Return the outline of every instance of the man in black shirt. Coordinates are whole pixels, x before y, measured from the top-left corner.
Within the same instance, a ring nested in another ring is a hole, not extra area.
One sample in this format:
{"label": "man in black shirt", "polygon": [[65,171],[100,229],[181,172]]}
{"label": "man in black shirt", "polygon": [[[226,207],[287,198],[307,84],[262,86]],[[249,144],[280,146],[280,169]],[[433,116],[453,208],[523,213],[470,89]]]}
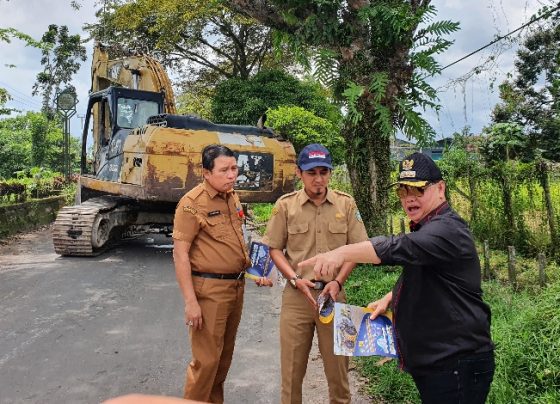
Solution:
{"label": "man in black shirt", "polygon": [[411,374],[419,391],[423,403],[485,403],[494,374],[493,344],[490,335],[490,309],[482,300],[480,264],[472,235],[467,225],[449,206],[445,197],[445,185],[439,169],[430,157],[415,152],[400,163],[396,190],[404,210],[411,222],[411,232],[407,234],[374,237],[365,242],[344,246],[302,262],[300,266],[313,265],[317,276],[330,273],[345,262],[371,263],[386,265],[403,265],[403,271],[393,290],[368,306],[374,310],[372,318],[392,307],[397,346],[401,368]]}

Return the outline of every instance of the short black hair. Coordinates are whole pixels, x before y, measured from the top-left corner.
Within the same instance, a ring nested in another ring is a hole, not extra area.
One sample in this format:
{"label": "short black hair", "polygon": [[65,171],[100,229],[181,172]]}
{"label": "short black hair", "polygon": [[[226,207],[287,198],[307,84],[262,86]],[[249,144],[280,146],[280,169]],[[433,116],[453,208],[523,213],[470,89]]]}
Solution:
{"label": "short black hair", "polygon": [[222,156],[231,157],[235,157],[233,151],[224,145],[212,144],[205,147],[202,152],[202,164],[203,168],[212,171],[214,167],[214,160],[218,157]]}

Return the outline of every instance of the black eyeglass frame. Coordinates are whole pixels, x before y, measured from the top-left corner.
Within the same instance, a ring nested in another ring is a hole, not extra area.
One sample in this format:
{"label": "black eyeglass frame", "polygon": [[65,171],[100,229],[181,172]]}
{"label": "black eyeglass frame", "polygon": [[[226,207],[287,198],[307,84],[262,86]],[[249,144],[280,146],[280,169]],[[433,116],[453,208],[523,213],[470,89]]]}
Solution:
{"label": "black eyeglass frame", "polygon": [[395,190],[396,193],[399,198],[404,198],[411,194],[416,197],[421,197],[425,194],[426,189],[433,185],[438,183],[439,181],[435,182],[429,182],[421,187],[417,187],[409,185],[403,184],[398,184]]}

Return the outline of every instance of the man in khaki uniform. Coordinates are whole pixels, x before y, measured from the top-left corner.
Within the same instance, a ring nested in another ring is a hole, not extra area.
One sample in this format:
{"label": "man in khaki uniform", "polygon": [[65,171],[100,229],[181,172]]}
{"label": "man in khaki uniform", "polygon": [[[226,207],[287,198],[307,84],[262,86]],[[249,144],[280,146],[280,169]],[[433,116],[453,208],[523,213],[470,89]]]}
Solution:
{"label": "man in khaki uniform", "polygon": [[236,335],[242,312],[244,291],[244,271],[249,265],[249,259],[245,247],[242,231],[243,211],[238,197],[232,188],[239,172],[234,154],[229,148],[219,145],[210,145],[203,150],[202,157],[204,181],[190,191],[180,200],[175,213],[173,237],[174,241],[174,260],[177,280],[185,302],[185,319],[191,340],[192,360],[188,366],[184,398],[188,399],[222,404],[224,400],[223,386],[231,363]]}
{"label": "man in khaki uniform", "polygon": [[348,357],[334,356],[333,341],[333,323],[323,324],[319,319],[316,300],[320,293],[329,294],[337,301],[346,301],[342,286],[355,264],[347,263],[335,275],[319,280],[314,279],[313,267],[298,268],[298,263],[321,252],[326,252],[347,244],[367,240],[367,234],[354,200],[350,195],[328,188],[332,165],[330,153],[323,145],[310,144],[299,153],[297,174],[303,183],[303,189],[283,196],[276,203],[266,230],[264,241],[270,248],[270,254],[276,265],[289,282],[283,293],[280,323],[282,390],[282,404],[302,403],[302,386],[314,333],[316,328],[325,372],[327,378],[331,403],[350,403],[350,394],[348,382]]}

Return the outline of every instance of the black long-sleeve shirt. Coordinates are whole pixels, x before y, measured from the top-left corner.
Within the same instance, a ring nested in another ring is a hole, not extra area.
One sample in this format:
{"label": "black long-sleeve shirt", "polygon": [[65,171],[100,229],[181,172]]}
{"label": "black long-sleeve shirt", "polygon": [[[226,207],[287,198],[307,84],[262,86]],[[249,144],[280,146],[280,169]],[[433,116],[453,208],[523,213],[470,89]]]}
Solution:
{"label": "black long-sleeve shirt", "polygon": [[491,351],[493,347],[490,335],[490,309],[482,300],[480,264],[473,238],[466,223],[445,203],[420,222],[411,233],[397,236],[375,237],[370,240],[383,265],[403,265],[403,271],[393,290],[393,305],[394,324],[402,368],[410,373],[417,374],[444,368],[453,361],[463,356]]}

